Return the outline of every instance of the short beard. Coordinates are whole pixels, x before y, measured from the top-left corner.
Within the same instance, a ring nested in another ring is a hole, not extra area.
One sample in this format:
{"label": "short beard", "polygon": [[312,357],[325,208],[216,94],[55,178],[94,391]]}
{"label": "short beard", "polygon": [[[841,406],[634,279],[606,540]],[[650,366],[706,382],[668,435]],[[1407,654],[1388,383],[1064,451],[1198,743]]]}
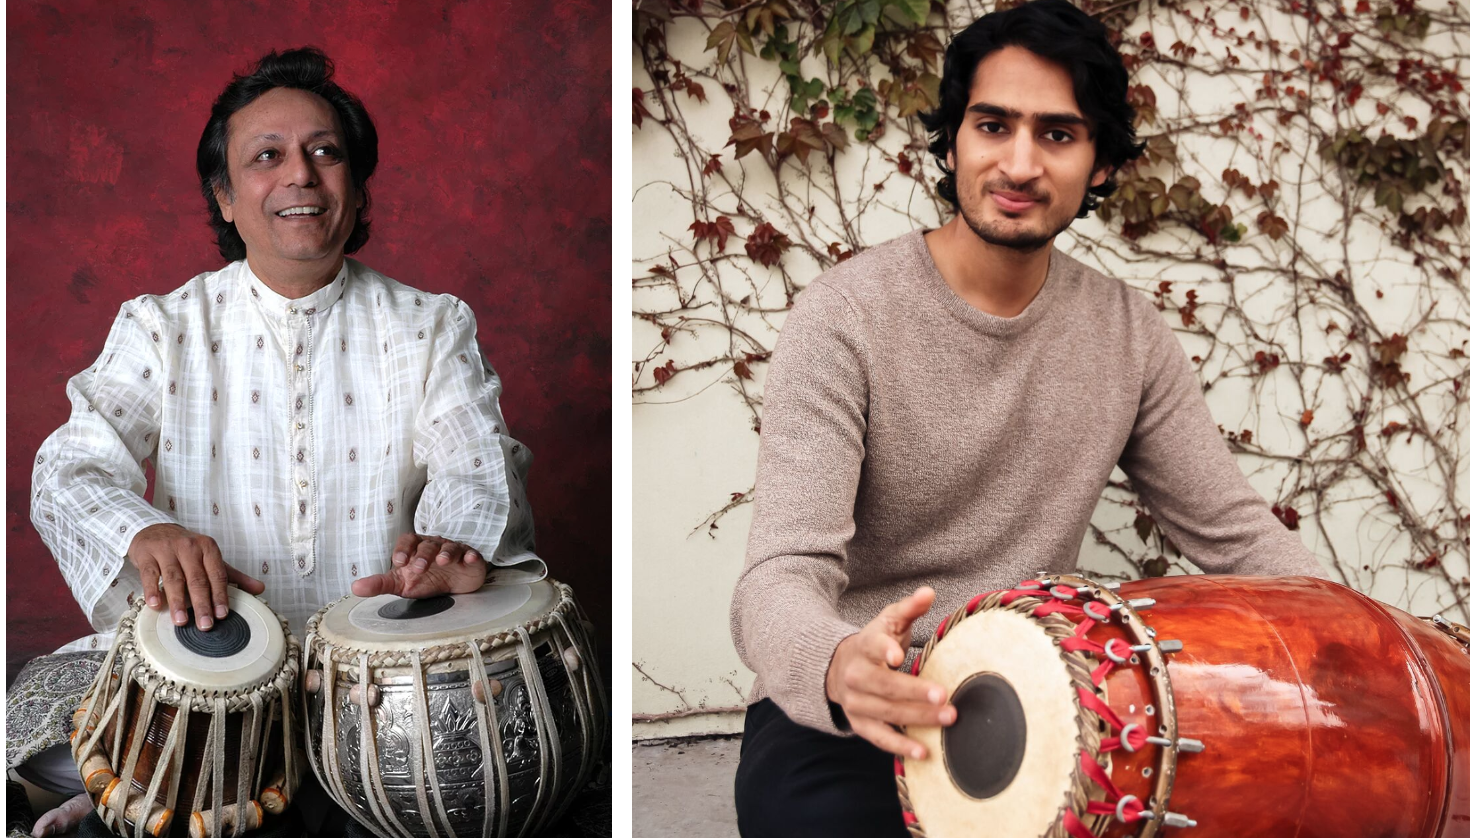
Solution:
{"label": "short beard", "polygon": [[959,212],[967,225],[980,239],[992,245],[1006,248],[1025,254],[1036,252],[1049,244],[1054,238],[1071,225],[1076,215],[1076,210],[1053,230],[1040,234],[1024,232],[1016,233],[1005,233],[995,227],[972,218],[961,201]]}

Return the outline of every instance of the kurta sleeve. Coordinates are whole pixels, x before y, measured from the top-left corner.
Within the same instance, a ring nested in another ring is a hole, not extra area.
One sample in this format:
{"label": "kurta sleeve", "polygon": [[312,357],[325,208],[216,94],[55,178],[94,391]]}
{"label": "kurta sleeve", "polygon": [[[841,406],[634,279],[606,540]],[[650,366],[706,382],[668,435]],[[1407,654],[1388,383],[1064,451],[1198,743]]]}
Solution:
{"label": "kurta sleeve", "polygon": [[795,722],[838,734],[826,695],[825,676],[838,643],[859,630],[839,615],[834,604],[848,586],[847,547],[855,531],[854,504],[864,458],[870,369],[859,319],[840,292],[818,281],[803,292],[784,325],[765,385],[753,518],[744,568],[735,587],[731,609],[731,633],[741,660],[757,674],[769,695]]}
{"label": "kurta sleeve", "polygon": [[68,381],[66,392],[72,407],[69,421],[45,440],[34,462],[31,520],[56,560],[68,586],[94,628],[103,631],[113,629],[124,604],[122,597],[102,597],[126,575],[134,587],[138,576],[125,557],[135,535],[148,526],[174,520],[145,500],[146,478],[142,463],[155,454],[160,426],[162,358],[154,338],[158,333],[150,307],[133,300],[122,307],[96,364]]}
{"label": "kurta sleeve", "polygon": [[1258,575],[1302,575],[1327,578],[1319,562],[1271,512],[1266,502],[1249,484],[1220,435],[1184,350],[1160,314],[1145,303],[1135,319],[1143,339],[1145,378],[1137,417],[1129,441],[1119,462],[1162,529],[1187,558],[1207,572]]}
{"label": "kurta sleeve", "polygon": [[435,327],[435,345],[422,405],[414,425],[414,461],[427,470],[427,482],[414,515],[417,533],[446,538],[469,545],[495,565],[519,564],[540,576],[546,568],[534,554],[534,526],[526,491],[526,476],[532,457],[526,446],[509,436],[499,405],[501,380],[481,354],[476,339],[476,321],[468,305],[452,297],[441,313]]}

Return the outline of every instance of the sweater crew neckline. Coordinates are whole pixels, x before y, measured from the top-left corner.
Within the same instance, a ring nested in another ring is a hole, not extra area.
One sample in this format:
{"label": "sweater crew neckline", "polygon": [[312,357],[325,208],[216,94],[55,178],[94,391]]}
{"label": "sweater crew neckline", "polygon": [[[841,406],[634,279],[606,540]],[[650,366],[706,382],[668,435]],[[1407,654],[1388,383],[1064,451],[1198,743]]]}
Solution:
{"label": "sweater crew neckline", "polygon": [[905,245],[912,249],[915,263],[920,267],[920,283],[935,301],[963,324],[982,333],[996,337],[1014,337],[1026,332],[1036,323],[1044,319],[1047,312],[1064,292],[1061,288],[1075,271],[1072,261],[1052,245],[1046,277],[1040,290],[1023,311],[1013,317],[1002,317],[981,310],[959,296],[942,276],[927,245],[925,235],[930,230],[920,229],[906,235]]}

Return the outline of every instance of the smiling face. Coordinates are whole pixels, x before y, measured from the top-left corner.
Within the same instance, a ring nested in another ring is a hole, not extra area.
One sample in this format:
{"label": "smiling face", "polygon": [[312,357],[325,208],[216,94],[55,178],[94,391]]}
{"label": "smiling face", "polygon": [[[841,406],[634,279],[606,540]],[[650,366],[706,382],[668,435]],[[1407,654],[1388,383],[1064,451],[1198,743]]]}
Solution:
{"label": "smiling face", "polygon": [[214,190],[225,220],[235,224],[253,268],[283,275],[334,270],[352,231],[363,199],[353,184],[345,149],[345,139],[334,108],[324,99],[307,91],[276,87],[232,115],[228,124],[227,163],[231,187]]}
{"label": "smiling face", "polygon": [[1094,172],[1095,146],[1088,124],[1075,100],[1071,78],[1064,68],[1019,47],[1007,46],[988,55],[975,68],[965,117],[955,137],[948,163],[954,173],[960,213],[974,234],[990,244],[1030,253],[1045,246],[1075,219],[1089,186],[1101,185],[1110,173],[1104,168]]}

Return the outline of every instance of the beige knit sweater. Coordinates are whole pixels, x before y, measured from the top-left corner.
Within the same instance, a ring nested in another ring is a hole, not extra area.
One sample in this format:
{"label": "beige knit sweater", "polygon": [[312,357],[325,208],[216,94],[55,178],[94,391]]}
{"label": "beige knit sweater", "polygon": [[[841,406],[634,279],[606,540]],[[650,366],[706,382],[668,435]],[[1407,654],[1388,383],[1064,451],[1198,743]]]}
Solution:
{"label": "beige knit sweater", "polygon": [[753,525],[731,608],[732,636],[743,661],[758,675],[750,702],[769,696],[795,721],[836,733],[825,695],[825,673],[836,646],[892,602],[927,583],[939,592],[934,608],[914,626],[913,644],[922,646],[942,616],[977,593],[1015,584],[1041,570],[1072,571],[1098,499],[1115,464],[1122,467],[1167,536],[1198,566],[1211,573],[1323,576],[1319,564],[1249,485],[1223,442],[1181,345],[1147,297],[1053,249],[1046,282],[1024,313],[1009,319],[988,315],[958,298],[940,276],[920,231],[875,247],[827,272],[804,290],[783,329],[766,384]]}

